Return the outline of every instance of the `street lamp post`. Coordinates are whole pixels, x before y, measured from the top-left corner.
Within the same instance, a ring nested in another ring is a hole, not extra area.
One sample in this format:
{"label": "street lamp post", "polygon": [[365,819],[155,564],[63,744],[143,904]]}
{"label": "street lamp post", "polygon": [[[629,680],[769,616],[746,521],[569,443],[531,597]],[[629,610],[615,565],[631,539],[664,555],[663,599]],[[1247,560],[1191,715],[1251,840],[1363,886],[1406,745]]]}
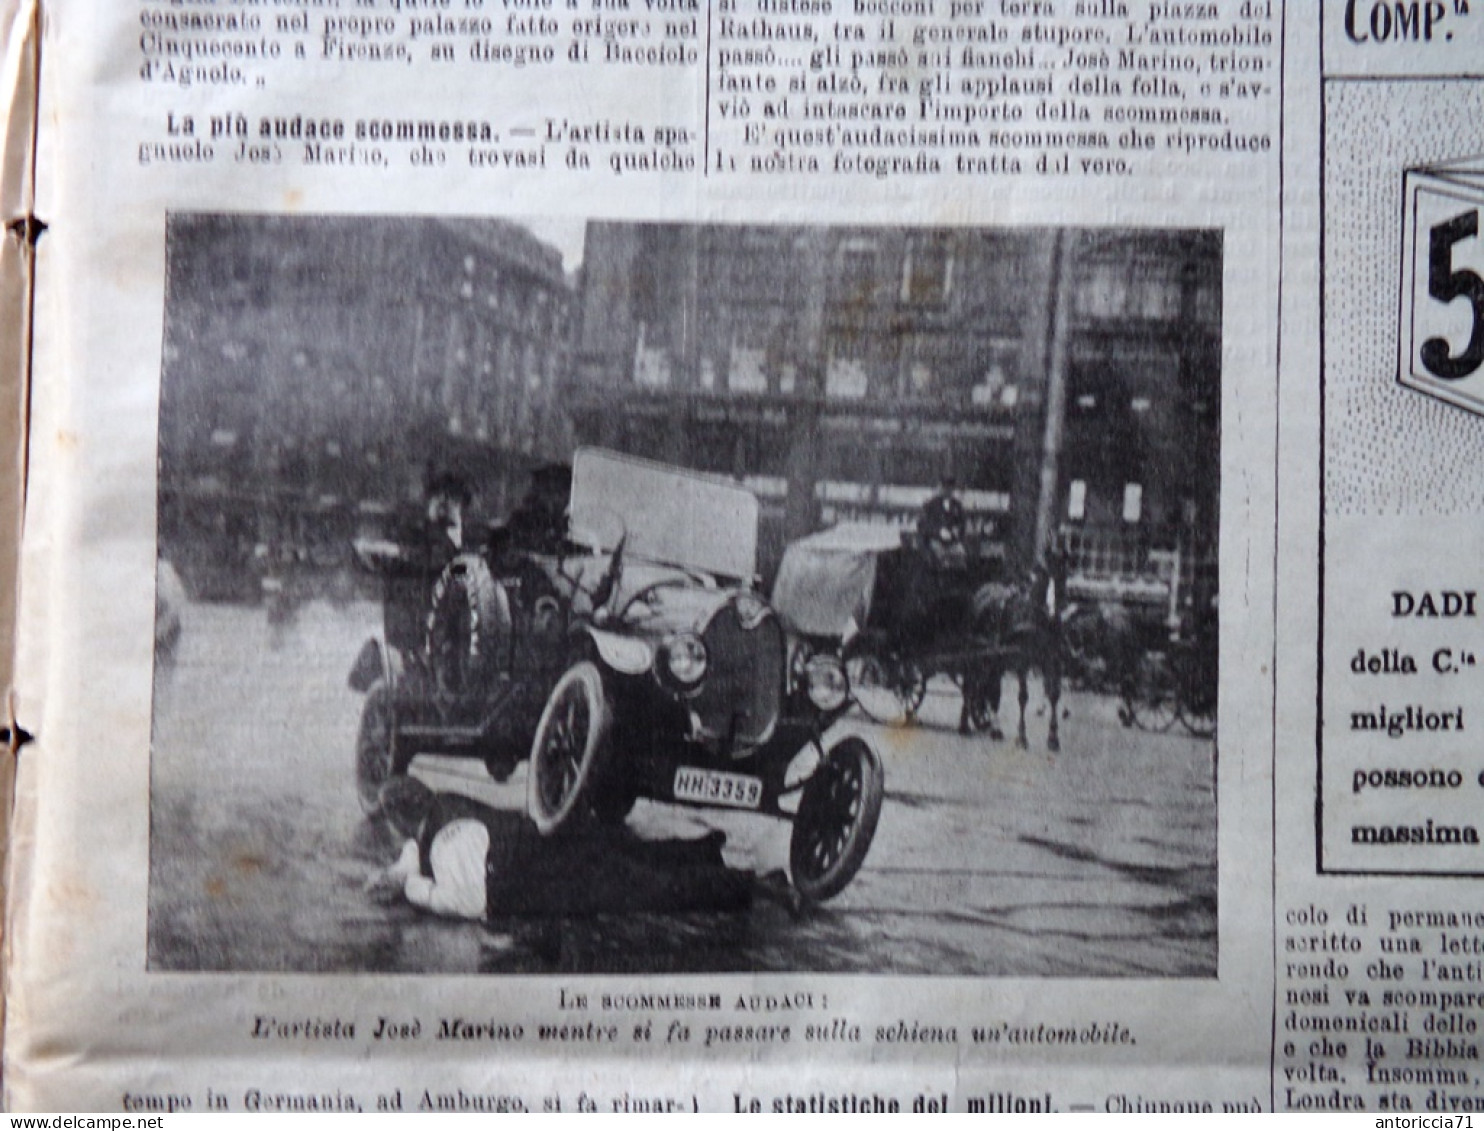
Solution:
{"label": "street lamp post", "polygon": [[821,406],[825,391],[826,365],[825,303],[829,274],[829,232],[821,226],[807,227],[793,243],[800,264],[796,332],[799,401],[789,410],[787,474],[788,490],[785,511],[785,538],[790,541],[812,534],[818,523],[815,489],[821,433],[820,422]]}
{"label": "street lamp post", "polygon": [[1074,292],[1075,256],[1075,234],[1064,230],[1056,232],[1051,294],[1050,331],[1045,398],[1045,414],[1034,528],[1034,541],[1029,549],[1032,558],[1045,551],[1055,531],[1059,498],[1059,469],[1065,426],[1072,300]]}

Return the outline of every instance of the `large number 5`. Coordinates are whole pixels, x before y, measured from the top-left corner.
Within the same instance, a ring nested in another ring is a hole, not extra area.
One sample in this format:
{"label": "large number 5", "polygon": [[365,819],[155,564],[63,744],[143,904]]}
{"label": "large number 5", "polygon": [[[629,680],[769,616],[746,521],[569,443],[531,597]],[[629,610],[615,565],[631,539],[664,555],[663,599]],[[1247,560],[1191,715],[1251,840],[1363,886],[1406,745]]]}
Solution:
{"label": "large number 5", "polygon": [[1461,241],[1478,235],[1479,215],[1477,208],[1434,226],[1430,232],[1429,271],[1428,294],[1446,305],[1459,297],[1466,297],[1472,305],[1473,323],[1470,338],[1462,353],[1451,357],[1448,339],[1439,337],[1429,338],[1421,347],[1421,361],[1428,371],[1443,380],[1456,380],[1472,375],[1484,362],[1484,281],[1473,269],[1453,270],[1452,247]]}

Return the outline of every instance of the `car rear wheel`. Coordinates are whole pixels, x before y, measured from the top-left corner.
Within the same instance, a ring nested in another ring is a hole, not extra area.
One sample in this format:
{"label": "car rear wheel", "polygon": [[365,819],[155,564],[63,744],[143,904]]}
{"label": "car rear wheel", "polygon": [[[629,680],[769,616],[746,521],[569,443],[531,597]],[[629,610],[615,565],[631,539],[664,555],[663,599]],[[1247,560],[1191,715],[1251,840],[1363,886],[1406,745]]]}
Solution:
{"label": "car rear wheel", "polygon": [[541,716],[531,750],[527,800],[528,815],[544,836],[556,833],[590,811],[592,787],[599,779],[612,717],[599,669],[587,660],[572,666],[557,682]]}
{"label": "car rear wheel", "polygon": [[805,785],[794,822],[790,846],[790,863],[794,886],[804,898],[814,903],[828,900],[845,888],[856,875],[868,853],[878,823],[884,795],[884,773],[878,755],[863,739],[851,735],[833,746]]}
{"label": "car rear wheel", "polygon": [[356,784],[359,801],[364,813],[371,817],[379,812],[381,805],[381,788],[391,778],[406,772],[406,760],[398,752],[395,728],[395,712],[391,687],[383,680],[376,680],[369,689],[364,701],[356,743]]}

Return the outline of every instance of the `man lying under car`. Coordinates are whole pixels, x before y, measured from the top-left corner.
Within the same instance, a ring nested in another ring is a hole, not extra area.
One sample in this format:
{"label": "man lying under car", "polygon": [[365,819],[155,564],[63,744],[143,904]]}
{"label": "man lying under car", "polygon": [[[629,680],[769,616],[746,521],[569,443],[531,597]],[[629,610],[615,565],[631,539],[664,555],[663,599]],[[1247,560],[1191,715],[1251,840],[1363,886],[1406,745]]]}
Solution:
{"label": "man lying under car", "polygon": [[404,897],[413,905],[443,916],[474,920],[631,912],[728,911],[748,908],[755,894],[778,901],[797,913],[800,900],[780,874],[757,877],[728,868],[721,853],[725,838],[719,831],[695,840],[644,841],[625,828],[595,825],[558,837],[543,837],[523,812],[494,809],[461,795],[434,792],[414,777],[389,780],[382,790],[382,810],[395,831],[406,838],[397,861],[370,879],[367,890],[382,898]]}

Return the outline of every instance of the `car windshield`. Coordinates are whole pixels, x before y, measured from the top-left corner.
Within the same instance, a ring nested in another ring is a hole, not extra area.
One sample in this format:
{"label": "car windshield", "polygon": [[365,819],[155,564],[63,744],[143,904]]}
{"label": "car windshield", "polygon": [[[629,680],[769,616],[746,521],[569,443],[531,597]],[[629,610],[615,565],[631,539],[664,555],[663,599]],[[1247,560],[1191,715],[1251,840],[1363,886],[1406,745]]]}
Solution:
{"label": "car windshield", "polygon": [[743,487],[715,477],[594,449],[581,449],[574,458],[570,518],[574,537],[610,551],[621,536],[625,538],[625,552],[639,558],[699,571],[732,580],[749,581],[756,572],[758,505],[755,496]]}

